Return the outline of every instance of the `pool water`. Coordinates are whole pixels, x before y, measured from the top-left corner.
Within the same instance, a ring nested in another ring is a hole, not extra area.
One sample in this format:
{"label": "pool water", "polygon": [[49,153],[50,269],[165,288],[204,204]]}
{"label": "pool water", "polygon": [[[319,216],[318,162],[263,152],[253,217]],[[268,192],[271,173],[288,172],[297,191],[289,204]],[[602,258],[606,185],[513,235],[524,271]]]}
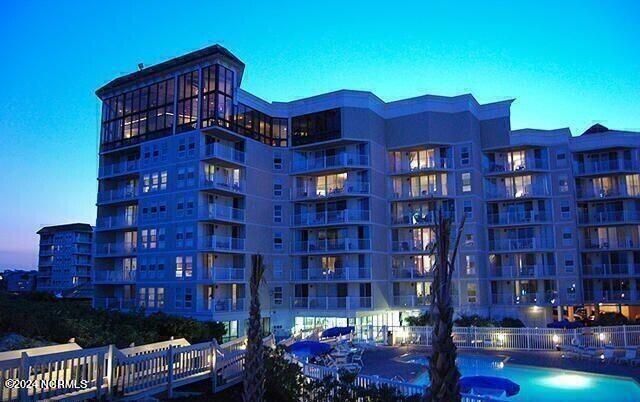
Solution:
{"label": "pool water", "polygon": [[[621,402],[640,402],[640,386],[632,379],[574,371],[570,371],[509,364],[497,358],[481,356],[459,356],[457,362],[462,376],[484,375],[489,376],[504,377],[519,384],[521,388],[519,394],[505,399],[509,401],[528,402],[608,402],[612,401]],[[419,376],[413,383],[422,385],[429,384],[428,372]],[[416,363],[426,365],[428,360],[421,358],[417,358],[409,361]]]}

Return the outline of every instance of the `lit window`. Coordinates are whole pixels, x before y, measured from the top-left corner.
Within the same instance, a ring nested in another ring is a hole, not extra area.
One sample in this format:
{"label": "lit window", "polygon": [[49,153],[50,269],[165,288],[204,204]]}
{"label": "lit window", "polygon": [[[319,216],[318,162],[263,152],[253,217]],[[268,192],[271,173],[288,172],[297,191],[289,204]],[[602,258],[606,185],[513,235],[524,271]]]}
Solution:
{"label": "lit window", "polygon": [[472,304],[473,303],[477,303],[477,285],[474,283],[468,283],[467,286],[467,299],[468,303]]}
{"label": "lit window", "polygon": [[465,172],[467,173],[462,173],[461,178],[462,176],[462,192],[464,193],[471,192],[471,173]]}

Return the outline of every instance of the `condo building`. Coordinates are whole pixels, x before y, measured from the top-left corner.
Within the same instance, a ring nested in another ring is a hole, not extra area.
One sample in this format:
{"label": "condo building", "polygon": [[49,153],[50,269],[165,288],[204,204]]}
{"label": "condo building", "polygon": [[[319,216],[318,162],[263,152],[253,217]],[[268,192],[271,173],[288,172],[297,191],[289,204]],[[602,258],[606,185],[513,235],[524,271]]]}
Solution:
{"label": "condo building", "polygon": [[91,225],[83,223],[73,223],[60,225],[43,227],[37,233],[40,237],[37,282],[36,290],[61,295],[68,290],[82,285],[89,286],[92,278],[92,241],[93,229]]}
{"label": "condo building", "polygon": [[94,265],[95,307],[159,311],[226,323],[228,338],[243,334],[248,311],[250,254],[262,253],[267,267],[263,306],[264,325],[275,332],[318,325],[399,325],[404,318],[429,307],[431,287],[433,227],[438,210],[465,225],[455,272],[454,297],[457,313],[475,313],[497,318],[516,317],[535,325],[574,315],[576,308],[620,311],[634,317],[639,299],[634,267],[640,264],[638,250],[638,133],[612,131],[599,126],[576,138],[567,130],[510,130],[510,100],[480,105],[471,94],[451,97],[429,95],[387,103],[368,92],[343,90],[289,102],[268,102],[241,89],[244,64],[226,49],[215,45],[115,79],[96,91],[102,107]]}

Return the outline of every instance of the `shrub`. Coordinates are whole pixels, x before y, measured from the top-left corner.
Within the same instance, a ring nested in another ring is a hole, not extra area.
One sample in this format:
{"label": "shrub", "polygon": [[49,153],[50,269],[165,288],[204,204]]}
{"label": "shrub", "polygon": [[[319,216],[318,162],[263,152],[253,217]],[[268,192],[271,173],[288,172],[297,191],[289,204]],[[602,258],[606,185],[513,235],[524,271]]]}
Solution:
{"label": "shrub", "polygon": [[460,327],[472,327],[470,326],[479,327],[490,327],[495,326],[493,321],[489,318],[480,316],[476,314],[470,315],[463,315],[458,316],[460,317],[454,321],[454,325]]}
{"label": "shrub", "polygon": [[610,326],[627,325],[630,321],[623,314],[615,312],[601,312],[596,318],[595,320],[591,321],[591,326]]}
{"label": "shrub", "polygon": [[431,326],[433,323],[432,317],[428,311],[426,311],[417,316],[405,317],[405,322],[410,326]]}
{"label": "shrub", "polygon": [[498,325],[499,327],[512,328],[521,328],[525,327],[525,324],[519,319],[510,317],[506,317],[499,321]]}

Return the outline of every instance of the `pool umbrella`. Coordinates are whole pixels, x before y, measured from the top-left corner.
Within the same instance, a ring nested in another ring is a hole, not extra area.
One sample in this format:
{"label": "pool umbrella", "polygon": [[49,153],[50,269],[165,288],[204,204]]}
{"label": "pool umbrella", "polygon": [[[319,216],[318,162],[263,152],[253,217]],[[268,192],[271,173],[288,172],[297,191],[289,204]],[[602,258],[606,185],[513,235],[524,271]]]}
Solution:
{"label": "pool umbrella", "polygon": [[355,328],[352,326],[348,326],[346,327],[335,327],[329,328],[323,331],[321,335],[323,338],[332,337],[336,337],[344,335],[347,335],[353,332]]}
{"label": "pool umbrella", "polygon": [[585,327],[583,323],[579,321],[574,321],[572,322],[565,319],[561,321],[550,322],[552,323],[547,324],[547,328],[568,329],[572,329]]}
{"label": "pool umbrella", "polygon": [[501,377],[483,376],[467,376],[460,379],[460,390],[464,393],[469,393],[473,389],[481,389],[503,391],[505,392],[507,396],[512,396],[518,394],[520,390],[520,386],[516,383],[506,378]]}
{"label": "pool umbrella", "polygon": [[294,343],[287,348],[287,351],[292,354],[299,358],[304,359],[311,357],[317,356],[328,353],[331,349],[331,346],[328,344],[315,341],[299,341]]}

